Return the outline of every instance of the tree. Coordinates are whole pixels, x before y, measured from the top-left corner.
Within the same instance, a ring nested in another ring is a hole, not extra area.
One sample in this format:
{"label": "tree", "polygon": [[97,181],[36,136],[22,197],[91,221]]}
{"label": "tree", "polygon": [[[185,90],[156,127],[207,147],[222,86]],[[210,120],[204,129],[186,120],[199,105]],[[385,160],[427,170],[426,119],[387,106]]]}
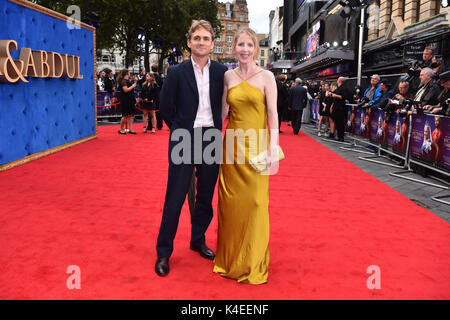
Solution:
{"label": "tree", "polygon": [[[78,5],[82,11],[81,20],[86,23],[86,13],[95,11],[100,17],[100,22],[96,32],[96,46],[98,50],[117,48],[125,55],[125,67],[129,66],[135,58],[144,55],[145,67],[149,70],[148,62],[150,53],[158,51],[160,66],[162,65],[162,61],[170,55],[174,47],[180,52],[187,50],[187,42],[186,33],[193,19],[202,19],[210,21],[217,32],[221,30],[221,26],[217,16],[217,0],[58,0],[34,0],[34,2],[66,15],[69,5]],[[142,26],[145,30],[144,52],[138,52],[138,41],[135,29]],[[163,41],[157,47],[158,39]]]}

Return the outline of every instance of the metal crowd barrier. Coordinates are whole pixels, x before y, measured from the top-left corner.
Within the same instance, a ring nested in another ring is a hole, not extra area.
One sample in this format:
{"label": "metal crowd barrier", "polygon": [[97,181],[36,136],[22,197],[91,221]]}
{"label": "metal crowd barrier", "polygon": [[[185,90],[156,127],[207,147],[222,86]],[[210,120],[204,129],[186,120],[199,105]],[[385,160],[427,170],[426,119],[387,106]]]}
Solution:
{"label": "metal crowd barrier", "polygon": [[[367,154],[358,158],[362,160],[396,168],[401,170],[388,173],[392,176],[443,189],[430,199],[449,205],[449,202],[442,199],[450,198],[450,195],[438,195],[443,190],[450,190],[450,167],[449,163],[450,155],[450,118],[441,116],[412,114],[406,118],[395,113],[391,121],[385,123],[385,115],[382,109],[374,109],[368,112],[367,109],[360,108],[357,104],[348,104],[348,117],[346,125],[346,142],[341,142],[324,138],[324,140],[346,145],[339,148],[343,150]],[[411,173],[415,173],[414,168],[425,168],[435,173],[439,173],[446,178],[442,179],[430,174],[430,178],[439,182],[439,184],[407,176]],[[403,161],[403,165],[392,164],[392,159],[387,155],[395,156]],[[440,138],[441,146],[436,148],[433,144],[433,140],[437,134]],[[436,152],[435,161],[429,161]],[[432,117],[435,123],[432,134]],[[419,149],[419,144],[423,139],[423,144]],[[367,148],[371,148],[373,152],[369,152]],[[421,154],[426,155],[421,160]],[[424,135],[428,135],[427,140]]]}

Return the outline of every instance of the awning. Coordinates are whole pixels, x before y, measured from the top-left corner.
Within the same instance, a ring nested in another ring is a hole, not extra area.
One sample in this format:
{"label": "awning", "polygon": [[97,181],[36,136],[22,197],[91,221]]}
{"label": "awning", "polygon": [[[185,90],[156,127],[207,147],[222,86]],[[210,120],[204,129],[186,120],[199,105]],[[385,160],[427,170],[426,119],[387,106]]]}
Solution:
{"label": "awning", "polygon": [[291,68],[291,73],[308,72],[317,69],[321,68],[322,69],[328,66],[345,61],[354,61],[354,51],[350,50],[334,49],[330,48],[325,52],[310,59],[304,62],[299,63]]}
{"label": "awning", "polygon": [[291,69],[294,65],[295,60],[277,60],[272,63],[270,67],[271,70],[278,69],[288,69],[288,73],[290,68]]}
{"label": "awning", "polygon": [[449,36],[450,34],[450,26],[441,26],[443,27],[436,28],[405,39],[405,41],[402,45],[407,45],[418,42],[434,40],[436,41],[441,40]]}

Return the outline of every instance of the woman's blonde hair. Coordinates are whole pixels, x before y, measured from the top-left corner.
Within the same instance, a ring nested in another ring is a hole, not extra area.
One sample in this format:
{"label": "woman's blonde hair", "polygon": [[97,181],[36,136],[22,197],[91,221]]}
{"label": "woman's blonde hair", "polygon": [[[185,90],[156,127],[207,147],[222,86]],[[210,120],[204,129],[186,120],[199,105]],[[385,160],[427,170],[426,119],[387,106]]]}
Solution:
{"label": "woman's blonde hair", "polygon": [[147,78],[143,84],[143,86],[145,86],[150,85],[153,89],[153,87],[158,86],[156,81],[154,73],[150,72],[146,74],[150,75],[150,81],[147,81]]}
{"label": "woman's blonde hair", "polygon": [[233,39],[232,46],[233,51],[235,50],[237,43],[238,39],[240,35],[245,34],[249,36],[252,40],[253,41],[255,50],[254,51],[253,59],[256,59],[259,55],[259,51],[260,49],[258,40],[255,31],[250,28],[246,27],[241,29],[236,32]]}

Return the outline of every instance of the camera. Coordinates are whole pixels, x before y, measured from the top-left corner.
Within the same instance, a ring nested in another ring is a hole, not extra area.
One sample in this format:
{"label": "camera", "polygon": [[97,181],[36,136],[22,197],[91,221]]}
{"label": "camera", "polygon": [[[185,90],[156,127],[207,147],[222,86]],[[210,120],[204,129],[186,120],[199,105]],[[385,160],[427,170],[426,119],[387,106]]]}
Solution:
{"label": "camera", "polygon": [[406,100],[402,99],[389,99],[389,103],[385,106],[384,111],[385,109],[385,120],[386,122],[390,122],[392,117],[397,109],[401,108],[402,110],[404,107],[405,104],[406,106]]}
{"label": "camera", "polygon": [[365,95],[364,97],[362,97],[358,104],[358,107],[364,108],[363,107],[364,104],[369,102],[370,101],[369,98],[368,99]]}
{"label": "camera", "polygon": [[433,69],[438,67],[441,66],[442,62],[442,57],[440,56],[436,56],[432,59],[436,61],[434,62],[432,62],[430,66]]}
{"label": "camera", "polygon": [[417,60],[413,60],[411,63],[410,67],[407,72],[408,74],[411,78],[417,76],[419,76],[420,72],[421,71],[417,70],[419,66],[419,61]]}
{"label": "camera", "polygon": [[421,104],[420,101],[415,101],[408,99],[404,101],[403,107],[400,111],[400,115],[402,116],[406,116],[407,112],[410,111],[413,106],[414,106],[417,111],[418,114],[423,114],[423,109]]}

